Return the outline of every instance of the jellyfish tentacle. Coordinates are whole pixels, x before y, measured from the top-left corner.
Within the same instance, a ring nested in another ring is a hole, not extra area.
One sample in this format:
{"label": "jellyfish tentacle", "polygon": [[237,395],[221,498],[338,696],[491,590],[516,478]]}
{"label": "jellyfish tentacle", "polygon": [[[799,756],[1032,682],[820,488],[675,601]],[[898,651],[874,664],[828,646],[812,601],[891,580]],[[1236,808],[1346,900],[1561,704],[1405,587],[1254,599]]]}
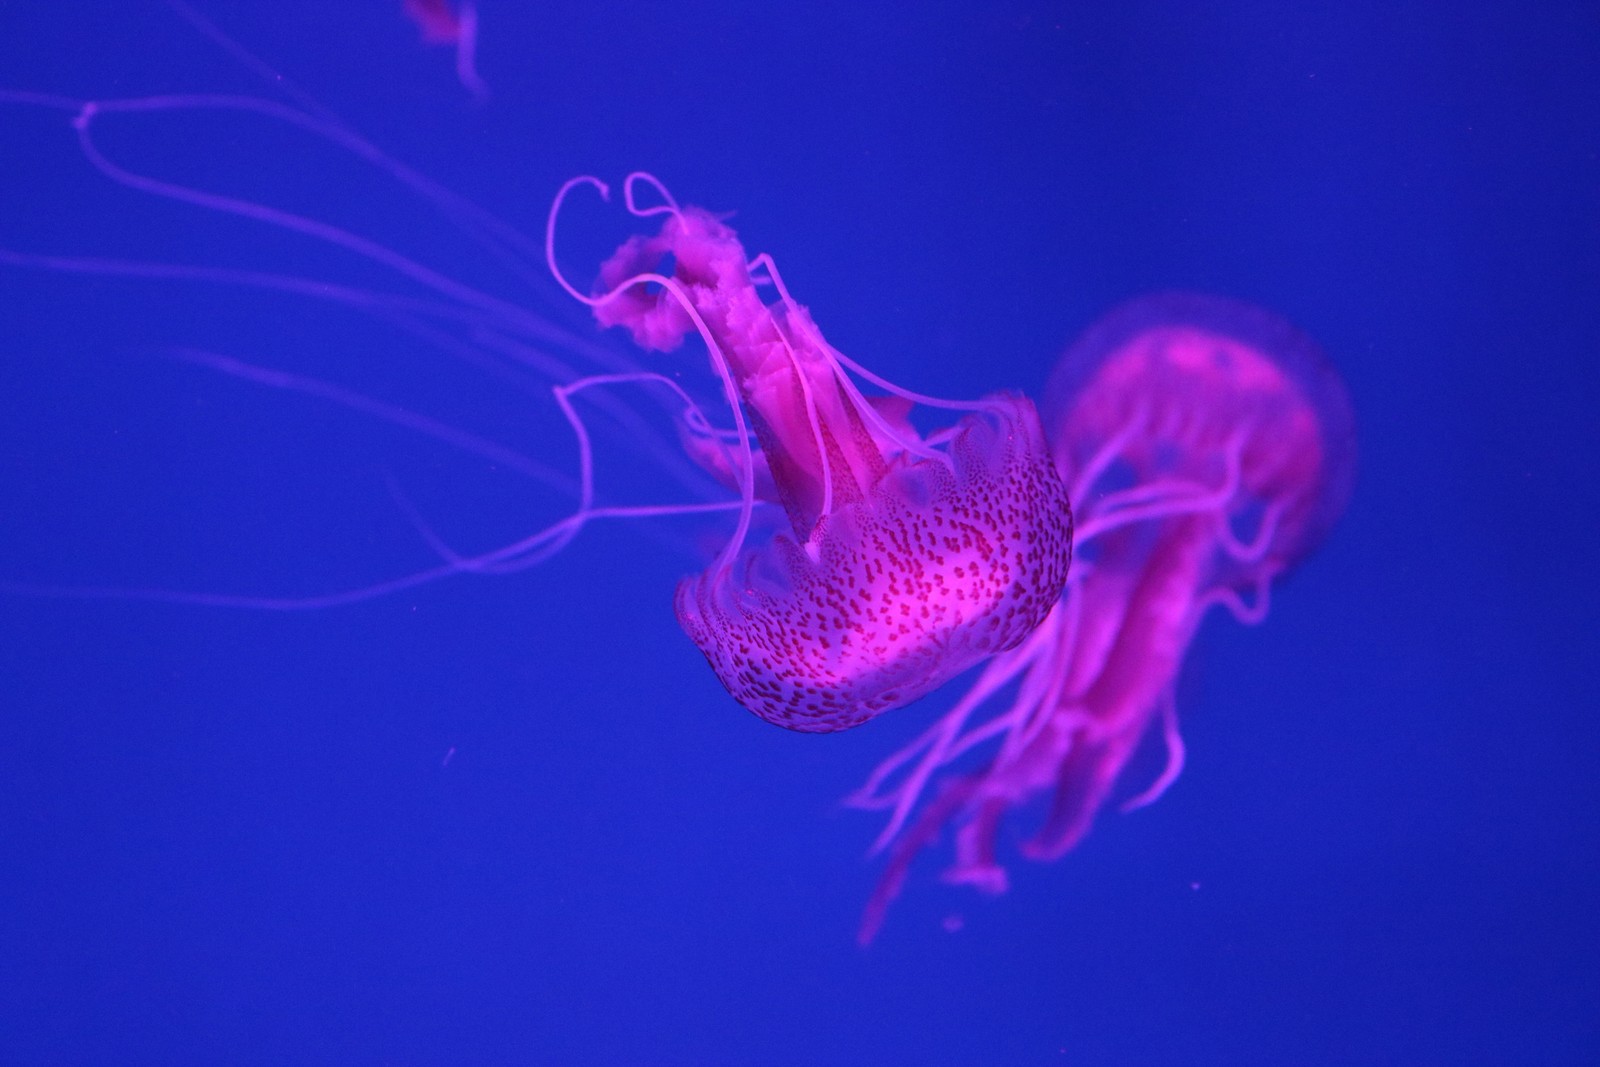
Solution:
{"label": "jellyfish tentacle", "polygon": [[560,288],[575,300],[592,307],[597,306],[601,302],[599,297],[588,295],[571,283],[560,268],[555,249],[556,241],[556,229],[561,210],[574,190],[581,186],[592,187],[603,202],[609,202],[611,194],[610,185],[599,178],[591,175],[580,175],[570,178],[561,185],[552,200],[546,219],[544,250],[547,269]]}
{"label": "jellyfish tentacle", "polygon": [[314,114],[335,125],[342,125],[337,116],[310,93],[301,88],[281,71],[269,64],[224,31],[221,27],[184,0],[163,0],[167,7],[186,21],[204,37],[276,93],[294,101],[308,113]]}
{"label": "jellyfish tentacle", "polygon": [[[449,280],[421,263],[356,234],[341,242],[337,235],[349,233],[333,226],[286,227],[282,214],[272,207],[128,171],[101,152],[92,132],[101,117],[207,111],[255,115],[299,129],[375,169],[422,200],[521,279],[533,279],[522,254],[532,246],[505,223],[396,160],[350,130],[324,108],[291,92],[302,106],[298,109],[268,99],[212,94],[175,94],[90,101],[52,95],[0,91],[0,104],[47,108],[68,113],[80,154],[106,178],[124,186],[131,175],[135,191],[185,202],[200,209],[232,214],[354,252],[445,298],[435,299],[389,293],[333,281],[230,268],[104,258],[37,255],[0,248],[0,265],[154,280],[182,280],[282,292],[335,304],[388,323],[504,378],[506,370],[487,356],[493,350],[556,381],[579,376],[569,365],[527,342],[536,341],[583,354],[602,365],[616,360],[610,353],[534,316],[523,307]],[[465,344],[453,331],[466,331],[476,344]],[[505,329],[524,340],[519,343],[504,338]],[[612,414],[628,422],[628,413],[613,409]],[[212,26],[210,35],[226,44]]]}
{"label": "jellyfish tentacle", "polygon": [[1117,529],[1152,519],[1187,514],[1213,514],[1234,500],[1239,491],[1241,480],[1238,443],[1229,445],[1224,454],[1224,476],[1220,484],[1214,487],[1172,479],[1160,479],[1104,496],[1097,500],[1095,513],[1080,524],[1079,537],[1084,544]]}
{"label": "jellyfish tentacle", "polygon": [[478,18],[476,4],[464,1],[459,10],[456,40],[455,68],[458,80],[479,103],[486,101],[490,95],[488,87],[477,70]]}
{"label": "jellyfish tentacle", "polygon": [[[626,176],[623,183],[625,208],[636,217],[647,218],[662,214],[670,214],[683,223],[683,213],[677,201],[663,182],[650,172],[644,171],[633,171]],[[639,183],[650,186],[662,199],[662,204],[645,208],[638,207],[638,199],[634,190]]]}
{"label": "jellyfish tentacle", "polygon": [[[307,93],[299,90],[188,7],[167,1],[277,91],[295,101],[298,107],[259,97],[222,94],[168,94],[91,101],[59,95],[0,89],[0,104],[52,108],[76,116],[92,103],[98,114],[169,113],[200,110],[248,113],[293,126],[376,169],[411,192],[452,223],[522,281],[531,284],[540,276],[531,264],[539,260],[538,247],[512,226],[470,201],[384,152],[352,129]],[[499,302],[494,309],[498,314],[513,315],[520,326],[532,333],[545,333],[546,325],[518,305]],[[562,337],[569,344],[580,339]]]}
{"label": "jellyfish tentacle", "polygon": [[[96,117],[113,112],[172,108],[175,104],[223,100],[228,98],[153,97],[138,101],[86,101],[72,121],[83,156],[108,179],[134,191],[249,220],[305,236],[348,251],[380,265],[416,283],[466,305],[492,309],[507,316],[521,317],[525,311],[448,277],[384,245],[336,225],[260,203],[148,176],[123,167],[101,151],[92,130]],[[274,108],[272,112],[284,118],[295,113],[290,108]],[[310,117],[301,115],[301,125],[316,125]]]}
{"label": "jellyfish tentacle", "polygon": [[161,354],[245,381],[283,391],[301,393],[392,424],[442,442],[458,450],[504,466],[562,492],[570,492],[576,487],[569,477],[520,452],[409,409],[385,402],[322,379],[263,366],[231,356],[189,347],[163,349]]}
{"label": "jellyfish tentacle", "polygon": [[880,931],[890,906],[902,890],[912,862],[920,852],[936,840],[949,821],[967,806],[978,783],[976,776],[963,776],[946,780],[940,793],[893,842],[879,879],[864,908],[857,935],[858,944],[865,946],[871,943]]}
{"label": "jellyfish tentacle", "polygon": [[[584,296],[560,273],[555,256],[555,231],[560,210],[571,191],[582,184],[595,188],[603,200],[609,200],[610,188],[596,176],[580,176],[568,180],[557,193],[547,218],[545,249],[549,267],[563,288],[581,302],[597,310],[615,301],[635,288],[655,283],[672,297],[704,342],[733,418],[742,461],[738,468],[741,505],[735,531],[713,565],[719,575],[730,574],[749,532],[755,503],[755,463],[748,425],[740,401],[740,390],[733,376],[728,355],[692,300],[676,279],[651,271],[636,271],[595,296]],[[625,186],[625,199],[630,212],[635,208],[631,191],[633,176]],[[671,212],[676,220],[682,216],[667,193],[668,206],[661,209]],[[644,214],[655,214],[658,209],[644,209]]]}
{"label": "jellyfish tentacle", "polygon": [[[995,406],[994,398],[982,398],[973,402],[936,397],[911,390],[883,378],[827,343],[807,315],[804,319],[806,330],[818,347],[845,369],[891,394],[924,406],[954,410],[972,411],[989,410]],[[785,308],[797,312],[803,310],[790,293],[770,254],[760,253],[750,261],[752,271],[757,264],[765,269]]]}
{"label": "jellyfish tentacle", "polygon": [[[678,417],[687,424],[710,425],[701,407],[679,383],[664,375],[653,372],[632,372],[604,375],[592,375],[569,385],[553,387],[552,392],[575,437],[579,449],[580,485],[578,512],[594,514],[594,468],[592,443],[587,424],[572,404],[571,398],[581,392],[608,385],[648,383],[663,386],[679,398],[685,407]],[[709,510],[722,511],[744,506],[740,504],[712,505]],[[653,513],[660,515],[685,513],[663,510]],[[699,506],[693,506],[696,511],[703,509]],[[739,430],[731,432],[736,438]]]}
{"label": "jellyfish tentacle", "polygon": [[[1067,672],[1049,672],[1030,670],[1024,677],[1023,687],[1012,709],[1000,718],[1007,720],[1007,728],[998,757],[1001,761],[1019,759],[1051,723],[1056,711],[1065,705],[1071,679]],[[1047,645],[1043,642],[1029,666],[1039,664],[1058,647],[1075,647],[1082,626],[1083,598],[1069,595],[1063,597],[1052,616],[1055,624],[1046,636],[1052,642]],[[977,745],[977,739],[962,748],[962,752]]]}
{"label": "jellyfish tentacle", "polygon": [[[1098,445],[1087,461],[1078,468],[1070,485],[1071,498],[1082,506],[1091,500],[1091,489],[1118,459],[1131,441],[1142,432],[1148,421],[1149,413],[1143,406],[1139,406],[1134,415]],[[1077,533],[1080,542],[1087,540],[1090,535],[1083,530],[1081,521]]]}
{"label": "jellyfish tentacle", "polygon": [[1230,524],[1223,523],[1217,534],[1220,546],[1234,561],[1244,564],[1257,563],[1264,559],[1274,543],[1279,521],[1284,513],[1281,504],[1273,503],[1263,511],[1254,534],[1249,541],[1242,540],[1235,535]]}
{"label": "jellyfish tentacle", "polygon": [[793,299],[771,255],[759,252],[746,266],[753,273],[758,267],[763,270],[774,287],[786,312],[786,321],[796,323],[817,351],[824,352],[835,365],[832,378],[861,415],[887,440],[902,451],[949,465],[950,457],[943,451],[928,445],[908,426],[905,432],[890,424],[841,369],[847,367],[900,399],[932,406],[947,406],[964,410],[987,410],[983,406],[956,402],[935,402],[934,398],[927,398],[881,379],[855,364],[825,341],[802,307]]}
{"label": "jellyfish tentacle", "polygon": [[521,569],[546,561],[568,543],[587,523],[599,520],[627,520],[731,512],[741,508],[737,501],[698,504],[605,506],[565,516],[535,532],[491,550],[472,555],[449,554],[450,558],[440,566],[423,569],[390,579],[332,593],[303,596],[260,596],[186,591],[155,587],[100,585],[58,585],[0,580],[0,592],[10,595],[58,599],[111,600],[136,600],[177,605],[287,612],[314,611],[363,603],[463,574],[492,574]]}
{"label": "jellyfish tentacle", "polygon": [[1198,610],[1204,611],[1212,606],[1223,606],[1236,621],[1246,625],[1256,625],[1265,620],[1270,607],[1270,581],[1280,573],[1275,569],[1265,571],[1266,577],[1252,582],[1251,589],[1255,597],[1254,603],[1246,602],[1239,590],[1226,585],[1220,586],[1206,593],[1197,603]]}
{"label": "jellyfish tentacle", "polygon": [[[551,395],[558,408],[583,388],[625,380],[620,376],[581,378],[579,369],[537,346],[550,341],[601,366],[627,365],[595,342],[577,339],[518,304],[449,278],[426,264],[351,229],[130,166],[113,150],[107,123],[125,117],[206,112],[262,117],[326,142],[412,192],[525,281],[533,277],[524,260],[536,247],[497,219],[381,152],[309,98],[298,97],[300,108],[256,97],[180,94],[94,100],[0,90],[0,105],[50,109],[64,114],[77,154],[104,180],[137,193],[269,226],[360,257],[382,269],[382,279],[406,283],[396,291],[229,267],[37,254],[0,247],[0,267],[237,286],[318,299],[398,328],[443,351],[461,355],[524,388]],[[390,478],[391,493],[442,565],[357,588],[313,596],[263,597],[136,587],[58,587],[37,583],[6,583],[12,593],[44,596],[128,599],[274,610],[312,610],[356,603],[458,574],[502,573],[548,559],[592,520],[738,512],[741,503],[655,504],[603,507],[596,505],[592,459],[576,480],[484,438],[449,427],[425,415],[319,379],[251,364],[220,353],[178,348],[164,354],[246,381],[312,396],[410,430],[540,479],[560,491],[582,497],[577,510],[510,544],[474,555],[451,548],[421,517]],[[643,421],[606,392],[593,394],[595,405],[628,431]],[[568,403],[564,412],[581,449],[589,454],[588,429]],[[728,450],[736,438],[748,450],[749,433],[710,435],[707,446]],[[695,421],[692,403],[680,389],[685,423]],[[207,33],[220,44],[229,45],[220,33]],[[247,52],[234,55],[253,67]]]}
{"label": "jellyfish tentacle", "polygon": [[1177,710],[1175,689],[1169,685],[1161,697],[1161,717],[1162,735],[1167,757],[1162,770],[1147,787],[1121,804],[1119,810],[1126,814],[1147,806],[1157,801],[1180,776],[1186,760],[1186,746],[1182,736]]}
{"label": "jellyfish tentacle", "polygon": [[[879,764],[865,784],[845,801],[850,806],[866,810],[890,809],[891,813],[872,848],[874,853],[882,850],[894,839],[919,800],[932,775],[952,759],[951,748],[958,741],[969,718],[988,698],[1024,672],[1037,653],[1030,655],[1030,643],[1040,650],[1049,642],[1042,625],[1015,656],[989,661],[972,687],[949,713],[937,720],[916,739]],[[915,765],[899,781],[890,786],[889,780],[914,759]]]}
{"label": "jellyfish tentacle", "polygon": [[[810,378],[804,371],[799,356],[790,340],[777,326],[776,319],[769,316],[791,366],[793,377],[801,394],[807,423],[810,427],[812,442],[818,456],[822,494],[820,509],[822,514],[830,514],[834,506],[834,480],[833,463],[829,453],[815,394]],[[808,538],[804,546],[816,559],[814,543]]]}
{"label": "jellyfish tentacle", "polygon": [[445,564],[459,567],[464,571],[489,572],[488,567],[473,567],[467,554],[457,551],[433,526],[392,474],[385,475],[385,485],[393,502],[428,548]]}

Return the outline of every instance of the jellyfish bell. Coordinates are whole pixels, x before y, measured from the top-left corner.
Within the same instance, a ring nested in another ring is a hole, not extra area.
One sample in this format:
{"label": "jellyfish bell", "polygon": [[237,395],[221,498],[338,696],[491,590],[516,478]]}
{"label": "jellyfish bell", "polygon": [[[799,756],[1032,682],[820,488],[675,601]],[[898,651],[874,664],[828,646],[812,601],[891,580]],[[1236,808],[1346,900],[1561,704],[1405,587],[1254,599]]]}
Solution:
{"label": "jellyfish bell", "polygon": [[1076,559],[1058,608],[1023,644],[989,662],[951,711],[877,768],[850,803],[889,814],[876,846],[889,852],[888,865],[864,917],[861,938],[871,940],[918,854],[951,827],[955,856],[944,880],[998,894],[1009,884],[998,846],[1005,819],[1043,802],[1043,818],[1019,851],[1035,861],[1059,858],[1082,840],[1145,739],[1158,725],[1167,760],[1158,776],[1123,802],[1124,811],[1153,802],[1176,780],[1185,759],[1174,697],[1176,680],[1200,620],[1217,605],[1247,624],[1265,619],[1270,586],[1323,538],[1348,501],[1354,469],[1353,419],[1342,382],[1314,344],[1282,319],[1237,301],[1191,294],[1167,294],[1134,300],[1108,314],[1069,349],[1051,378],[1044,407],[1055,460],[1077,506]]}
{"label": "jellyfish bell", "polygon": [[953,471],[927,459],[886,472],[864,497],[822,515],[803,544],[781,532],[764,545],[743,551],[728,567],[715,566],[680,583],[675,602],[678,620],[734,697],[762,718],[795,730],[822,732],[844,729],[925,695],[988,656],[1013,647],[1045,618],[1064,578],[1070,551],[1070,519],[1060,487],[1031,457],[1044,453],[1042,436],[1022,426],[1032,414],[1018,397],[1016,409],[961,427],[951,445]]}
{"label": "jellyfish bell", "polygon": [[[664,216],[658,234],[632,237],[601,267],[598,293],[584,296],[602,325],[625,327],[646,350],[671,350],[694,332],[704,340],[732,411],[735,454],[715,467],[734,474],[747,507],[733,536],[708,569],[679,583],[675,601],[678,620],[733,697],[764,720],[802,732],[843,730],[924,695],[993,654],[1014,648],[1046,617],[1066,579],[1072,544],[1072,514],[1031,401],[1001,393],[971,404],[941,401],[903,390],[871,374],[828,344],[806,310],[792,300],[770,256],[748,257],[732,228],[705,210],[678,207],[653,178],[633,174],[625,190],[629,207],[638,217]],[[924,437],[908,418],[914,404],[962,412],[954,425]],[[763,539],[751,536],[751,510],[758,501],[781,506],[789,527]],[[661,196],[660,205],[641,208],[635,188],[643,183]],[[887,391],[885,397],[865,397],[851,374]],[[775,290],[776,300],[764,301],[760,286]]]}
{"label": "jellyfish bell", "polygon": [[[1068,479],[1095,479],[1086,539],[1094,573],[1085,579],[1075,662],[1062,666],[1094,712],[1095,729],[1083,732],[1069,772],[1060,776],[1048,821],[1026,850],[1040,859],[1061,856],[1081,839],[1171,689],[1200,617],[1213,605],[1223,605],[1244,622],[1261,621],[1267,612],[1271,583],[1311,551],[1344,509],[1353,479],[1353,421],[1343,385],[1315,344],[1283,319],[1250,305],[1220,297],[1178,293],[1139,298],[1112,311],[1067,352],[1046,391],[1057,462]],[[1181,765],[1182,748],[1174,727],[1168,731],[1169,768],[1155,790],[1134,799],[1147,803],[1169,784]]]}
{"label": "jellyfish bell", "polygon": [[1270,518],[1272,566],[1280,570],[1313,549],[1345,508],[1353,478],[1353,421],[1343,384],[1313,341],[1278,316],[1240,301],[1192,293],[1166,293],[1130,300],[1103,317],[1072,346],[1053,372],[1043,402],[1058,463],[1067,472],[1091,469],[1113,439],[1122,442],[1114,461],[1137,480],[1203,479],[1231,462],[1240,480],[1234,515]]}

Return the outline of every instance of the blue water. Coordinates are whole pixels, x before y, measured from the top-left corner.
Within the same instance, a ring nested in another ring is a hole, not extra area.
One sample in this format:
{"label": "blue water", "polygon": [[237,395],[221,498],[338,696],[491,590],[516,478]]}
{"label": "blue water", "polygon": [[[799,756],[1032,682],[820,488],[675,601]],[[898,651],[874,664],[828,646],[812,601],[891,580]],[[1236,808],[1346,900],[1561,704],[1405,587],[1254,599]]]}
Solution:
{"label": "blue water", "polygon": [[[1218,291],[1277,309],[1319,339],[1348,379],[1359,423],[1360,475],[1350,511],[1321,552],[1284,584],[1263,627],[1210,620],[1179,687],[1189,768],[1154,808],[1103,818],[1082,848],[1055,865],[1014,864],[1012,892],[994,901],[939,884],[929,856],[868,951],[852,935],[878,868],[863,856],[878,824],[837,801],[950,699],[941,695],[844,736],[787,735],[733,706],[671,617],[671,588],[706,551],[690,525],[594,526],[551,564],[516,576],[439,583],[352,607],[288,614],[112,600],[0,597],[0,1062],[23,1064],[1580,1064],[1600,1059],[1595,537],[1600,501],[1596,337],[1600,335],[1600,30],[1591,4],[862,4],[834,5],[483,3],[480,67],[494,97],[477,107],[393,4],[290,3],[206,6],[232,38],[396,156],[537,237],[552,193],[571,174],[655,170],[684,200],[727,211],[752,249],[769,250],[835,345],[909,388],[951,396],[1042,386],[1055,353],[1114,301],[1158,288]],[[347,410],[173,361],[181,345],[333,380],[564,465],[571,445],[529,396],[400,332],[309,300],[185,282],[137,282],[0,268],[0,581],[291,596],[334,591],[426,566],[432,557],[390,484],[450,542],[483,550],[548,520],[562,500],[547,488]],[[0,108],[0,248],[225,265],[377,285],[386,275],[307,241],[119,190],[85,166],[63,113]],[[548,284],[525,287],[373,172],[264,122],[192,115],[98,127],[123,164],[339,221],[584,333],[588,325]],[[277,91],[159,2],[16,1],[0,9],[0,87],[80,96]],[[605,452],[606,491],[640,500],[668,483],[625,445]],[[574,212],[570,257],[590,263],[622,222],[588,200]]]}

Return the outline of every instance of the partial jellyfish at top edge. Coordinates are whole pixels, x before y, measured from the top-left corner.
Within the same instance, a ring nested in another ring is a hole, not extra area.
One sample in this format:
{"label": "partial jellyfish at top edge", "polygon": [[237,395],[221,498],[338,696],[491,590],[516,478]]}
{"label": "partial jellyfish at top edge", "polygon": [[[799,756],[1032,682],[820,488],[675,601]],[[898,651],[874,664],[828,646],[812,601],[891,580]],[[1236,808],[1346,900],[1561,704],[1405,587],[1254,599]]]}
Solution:
{"label": "partial jellyfish at top edge", "polygon": [[1123,811],[1152,803],[1176,779],[1185,760],[1174,695],[1178,674],[1199,622],[1214,605],[1251,625],[1265,618],[1271,584],[1316,547],[1345,507],[1352,487],[1355,453],[1353,417],[1341,379],[1313,343],[1276,315],[1220,297],[1175,293],[1134,299],[1106,315],[1066,352],[1050,379],[1043,410],[1054,458],[1077,510],[1077,554],[1060,603],[1022,645],[989,661],[955,705],[918,737],[879,765],[847,803],[888,815],[876,846],[888,863],[864,916],[860,940],[873,939],[916,857],[950,830],[955,854],[942,880],[998,895],[1009,883],[999,845],[1002,823],[1043,813],[1018,850],[1026,858],[1047,862],[1063,856],[1083,838],[1148,731],[1160,729],[1168,758],[1159,776],[1122,800]]}
{"label": "partial jellyfish at top edge", "polygon": [[476,60],[478,25],[476,5],[469,0],[453,4],[448,0],[403,0],[403,11],[417,26],[425,43],[454,48],[457,80],[477,102],[483,102],[489,98],[489,89],[477,70]]}
{"label": "partial jellyfish at top edge", "polygon": [[[787,527],[752,536],[748,510],[724,549],[704,572],[679,583],[676,616],[732,696],[764,720],[805,733],[843,730],[919,698],[996,653],[1016,647],[1043,621],[1067,579],[1072,543],[1072,514],[1033,405],[1021,395],[998,394],[970,403],[936,400],[887,383],[828,345],[809,313],[792,299],[770,255],[748,257],[733,230],[705,210],[679,207],[653,177],[635,173],[624,188],[628,209],[640,217],[663,216],[657,235],[631,237],[600,269],[599,292],[586,297],[600,325],[625,327],[644,350],[673,350],[698,333],[723,384],[735,425],[722,431],[686,425],[689,449],[751,504],[757,499],[781,506]],[[909,418],[915,405],[961,414],[954,424],[923,436]],[[634,187],[643,181],[662,198],[657,206],[639,207]],[[888,394],[868,397],[851,378],[853,374]],[[765,303],[758,288],[769,287],[776,299]]]}

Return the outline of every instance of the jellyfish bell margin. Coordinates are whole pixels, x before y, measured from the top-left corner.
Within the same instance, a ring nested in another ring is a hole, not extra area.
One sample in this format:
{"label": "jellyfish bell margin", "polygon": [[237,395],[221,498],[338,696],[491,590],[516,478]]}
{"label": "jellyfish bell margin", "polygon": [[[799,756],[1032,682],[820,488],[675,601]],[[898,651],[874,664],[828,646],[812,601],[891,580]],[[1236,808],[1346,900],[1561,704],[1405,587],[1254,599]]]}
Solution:
{"label": "jellyfish bell margin", "polygon": [[[663,217],[657,234],[629,238],[601,267],[597,292],[584,295],[563,279],[554,259],[554,224],[566,195],[583,184],[608,197],[606,185],[587,176],[567,183],[552,210],[546,245],[552,270],[570,294],[590,305],[600,325],[624,327],[646,351],[672,351],[694,332],[705,343],[735,425],[690,450],[737,488],[745,505],[733,536],[706,571],[681,581],[674,599],[678,621],[731,695],[763,720],[804,733],[841,731],[920,698],[990,656],[1016,647],[1045,619],[1066,581],[1072,550],[1072,513],[1032,402],[1018,395],[997,394],[969,404],[938,400],[889,384],[828,345],[807,311],[792,299],[770,256],[748,257],[733,230],[707,211],[680,207],[654,177],[636,172],[624,184],[625,207],[638,218]],[[924,436],[908,417],[915,405],[961,413],[953,425]],[[781,506],[788,528],[754,537],[751,515],[757,503]],[[851,375],[888,394],[866,397]],[[642,204],[639,188],[648,188],[656,202]],[[777,299],[766,302],[758,288],[773,289]]]}
{"label": "jellyfish bell margin", "polygon": [[[1314,343],[1281,318],[1249,305],[1220,297],[1175,292],[1128,301],[1091,327],[1063,356],[1046,390],[1045,421],[1056,463],[1077,507],[1076,560],[1056,610],[1021,645],[990,660],[948,713],[878,766],[847,804],[887,815],[874,849],[888,858],[857,935],[864,945],[876,936],[915,859],[951,831],[954,856],[942,880],[997,895],[1009,885],[1000,849],[1001,829],[1010,819],[1032,815],[1035,828],[1018,846],[1024,858],[1056,860],[1078,845],[1120,785],[1125,812],[1153,802],[1178,778],[1185,757],[1174,692],[1184,657],[1202,618],[1218,605],[1247,625],[1265,619],[1272,584],[1320,543],[1347,504],[1354,478],[1354,421],[1342,381]],[[1164,768],[1140,789],[1122,782],[1135,751],[1157,730],[1167,753]]]}

